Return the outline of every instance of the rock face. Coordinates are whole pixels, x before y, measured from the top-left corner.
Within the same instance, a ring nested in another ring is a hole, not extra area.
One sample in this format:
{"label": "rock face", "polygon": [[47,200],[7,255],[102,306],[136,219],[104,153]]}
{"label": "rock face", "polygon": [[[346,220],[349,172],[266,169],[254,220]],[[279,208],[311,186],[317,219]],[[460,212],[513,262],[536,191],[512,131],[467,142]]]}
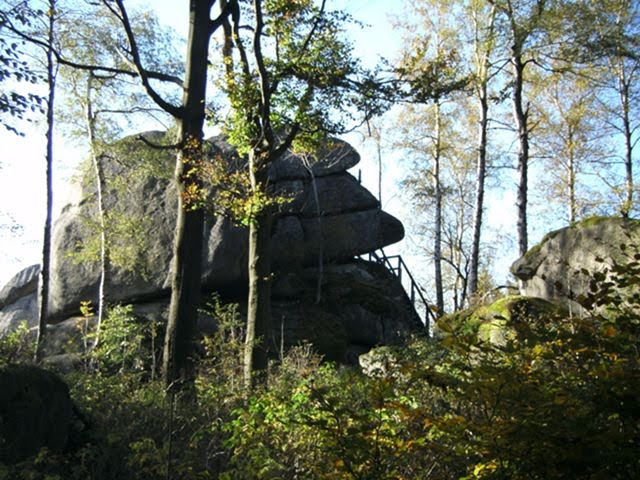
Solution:
{"label": "rock face", "polygon": [[35,325],[33,318],[37,318],[37,297],[35,294],[37,287],[40,270],[40,265],[32,265],[19,272],[4,286],[0,292],[0,336],[4,332],[14,331],[24,320],[30,327]]}
{"label": "rock face", "polygon": [[320,295],[318,300],[318,271],[314,268],[305,269],[300,276],[284,281],[294,282],[299,291],[287,298],[282,293],[283,287],[279,281],[274,286],[275,294],[280,293],[280,298],[273,303],[273,334],[276,345],[280,340],[280,336],[283,332],[285,347],[295,345],[303,341],[310,341],[327,359],[347,363],[357,363],[358,356],[374,346],[397,343],[409,332],[420,331],[423,327],[398,279],[381,265],[363,261],[327,266],[321,277]]}
{"label": "rock face", "polygon": [[[358,354],[376,345],[397,341],[404,332],[420,329],[421,325],[399,281],[384,268],[367,262],[353,260],[356,255],[367,253],[401,240],[405,232],[400,222],[380,209],[377,200],[346,171],[359,162],[359,155],[347,143],[335,140],[317,161],[305,164],[300,159],[289,154],[271,166],[270,179],[275,190],[292,198],[275,220],[272,237],[272,259],[275,276],[273,288],[273,343],[279,345],[293,345],[303,341],[313,342],[328,359],[353,362]],[[112,222],[107,236],[118,240],[110,244],[112,261],[107,276],[107,298],[110,303],[134,303],[136,314],[143,319],[166,320],[173,234],[177,208],[177,197],[170,180],[174,159],[169,152],[151,150],[135,139],[124,139],[111,157],[102,161],[108,179],[105,202]],[[70,201],[54,225],[49,309],[53,323],[60,323],[60,332],[75,331],[73,326],[81,301],[96,301],[99,272],[95,258],[97,240],[95,194],[88,172],[71,190]],[[204,228],[203,285],[205,292],[216,291],[235,301],[246,299],[247,279],[247,231],[227,218],[210,216]],[[36,287],[38,267],[33,265],[19,275],[0,293],[0,335],[22,318],[35,327],[37,316]],[[209,140],[212,155],[221,155],[232,165],[242,162],[222,137]],[[46,349],[49,356],[65,353],[55,339]],[[164,141],[162,133],[152,132],[144,136],[157,143]]]}
{"label": "rock face", "polygon": [[[294,271],[315,264],[321,251],[324,262],[340,262],[401,240],[405,234],[402,225],[397,219],[380,210],[377,200],[345,170],[359,162],[359,155],[348,144],[336,140],[321,159],[312,163],[313,179],[299,158],[288,155],[272,165],[271,180],[276,191],[285,192],[293,198],[291,203],[275,222],[272,239],[273,264],[278,271]],[[115,236],[124,240],[111,247],[114,252],[121,250],[124,262],[113,261],[108,275],[107,288],[112,302],[148,301],[161,295],[169,285],[172,242],[177,208],[177,197],[166,172],[172,173],[174,159],[169,152],[152,152],[154,159],[149,160],[150,149],[131,139],[122,142],[122,154],[103,163],[107,178],[116,179],[107,186],[106,205],[113,218]],[[51,300],[49,307],[52,318],[60,320],[76,312],[81,300],[95,300],[99,271],[91,262],[77,262],[96,242],[94,191],[91,182],[85,181],[55,224],[53,234]],[[248,245],[246,230],[224,217],[210,217],[205,227],[205,251],[203,261],[203,283],[208,289],[226,289],[245,284]],[[214,155],[221,155],[231,163],[240,161],[222,138],[210,140]],[[157,132],[144,135],[155,141],[162,141],[162,135]],[[314,180],[319,204],[315,205]],[[157,171],[164,172],[164,176],[157,176]]]}
{"label": "rock face", "polygon": [[53,373],[32,366],[14,365],[0,369],[0,463],[12,464],[37,453],[41,448],[46,447],[54,452],[62,452],[67,444],[73,412],[73,408],[67,385]]}
{"label": "rock face", "polygon": [[519,279],[521,294],[534,297],[567,301],[589,293],[589,284],[595,273],[604,271],[616,262],[630,261],[637,252],[635,248],[640,244],[640,221],[631,219],[598,217],[593,217],[566,228],[549,233],[543,240],[512,265],[511,271]]}
{"label": "rock face", "polygon": [[38,278],[40,271],[40,265],[32,265],[17,273],[0,291],[0,309],[15,302],[21,298],[35,290],[38,282]]}

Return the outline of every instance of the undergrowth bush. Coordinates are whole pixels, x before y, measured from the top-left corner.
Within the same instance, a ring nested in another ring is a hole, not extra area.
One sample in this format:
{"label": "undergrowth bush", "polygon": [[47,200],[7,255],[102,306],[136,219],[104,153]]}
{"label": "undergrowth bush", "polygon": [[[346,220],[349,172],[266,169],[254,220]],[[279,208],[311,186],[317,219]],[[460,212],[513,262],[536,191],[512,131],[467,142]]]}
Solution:
{"label": "undergrowth bush", "polygon": [[35,336],[30,332],[26,322],[21,322],[15,330],[0,338],[0,368],[6,365],[14,363],[29,363],[33,360],[35,351],[35,344],[34,340]]}
{"label": "undergrowth bush", "polygon": [[[635,259],[626,265],[615,264],[605,277],[594,283],[591,294],[580,299],[588,314],[578,317],[550,313],[504,322],[510,333],[497,345],[463,329],[448,329],[440,340],[415,339],[397,347],[380,350],[379,360],[364,374],[355,368],[324,363],[308,344],[295,347],[269,370],[268,382],[248,393],[242,388],[243,327],[237,306],[225,306],[215,297],[206,309],[218,319],[218,331],[204,340],[196,384],[196,396],[193,402],[167,402],[161,385],[148,374],[148,362],[135,360],[149,355],[143,340],[124,345],[117,342],[123,324],[105,321],[100,368],[67,376],[74,399],[88,421],[67,454],[45,452],[20,465],[0,466],[1,479],[195,479],[218,478],[225,480],[272,479],[367,479],[634,479],[640,469],[640,297],[633,294],[617,300],[615,284],[632,274],[640,278],[640,264]],[[18,337],[0,342],[1,352],[20,352]],[[129,309],[119,310],[122,319],[129,319]]]}

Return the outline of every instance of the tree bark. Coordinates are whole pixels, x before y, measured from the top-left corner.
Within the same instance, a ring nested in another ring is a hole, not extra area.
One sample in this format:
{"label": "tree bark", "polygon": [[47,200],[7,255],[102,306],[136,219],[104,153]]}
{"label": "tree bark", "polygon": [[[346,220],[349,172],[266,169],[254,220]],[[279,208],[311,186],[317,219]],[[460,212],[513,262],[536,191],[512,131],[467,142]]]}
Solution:
{"label": "tree bark", "polygon": [[[258,382],[257,373],[266,370],[267,364],[267,343],[271,325],[271,245],[272,213],[268,207],[258,206],[259,211],[255,217],[250,219],[249,234],[249,254],[248,263],[249,285],[247,320],[247,329],[245,341],[244,375],[245,387],[249,390]],[[249,166],[253,193],[267,186],[267,171],[266,166],[256,165],[255,155],[251,153]]]}
{"label": "tree bark", "polygon": [[163,353],[163,381],[168,391],[192,384],[194,372],[195,335],[201,294],[201,273],[202,265],[204,212],[200,209],[194,209],[185,204],[184,191],[198,179],[188,175],[201,157],[204,125],[209,43],[212,32],[210,16],[214,0],[190,1],[190,26],[188,40],[186,70],[182,108],[183,114],[179,122],[179,141],[181,146],[177,156],[175,176],[178,190],[178,213],[176,225],[172,268],[171,299]]}
{"label": "tree bark", "polygon": [[568,183],[569,211],[569,222],[572,223],[576,221],[577,217],[576,185],[576,161],[574,149],[574,138],[573,129],[570,125],[568,134],[569,142]]}
{"label": "tree bark", "polygon": [[433,256],[434,262],[434,277],[436,292],[436,305],[439,317],[444,314],[444,293],[442,275],[442,195],[442,191],[440,175],[441,145],[441,119],[440,102],[436,100],[434,106],[435,106],[436,124],[434,152],[433,159],[434,163],[433,168],[433,183],[435,195],[434,218],[434,227],[435,231],[434,238],[434,252]]}
{"label": "tree bark", "polygon": [[85,118],[91,158],[96,178],[96,199],[98,211],[100,234],[100,257],[99,262],[100,274],[98,290],[97,323],[93,347],[94,349],[99,345],[100,337],[100,333],[103,321],[106,307],[106,283],[108,267],[108,256],[106,226],[106,215],[104,201],[105,178],[100,156],[96,148],[95,119],[91,94],[93,89],[93,72],[89,72],[87,83]]}
{"label": "tree bark", "polygon": [[621,210],[622,217],[628,217],[633,205],[633,191],[634,187],[633,174],[633,143],[632,138],[633,132],[630,115],[630,105],[629,84],[626,77],[623,65],[619,80],[620,99],[622,111],[623,129],[625,140],[625,198]]}
{"label": "tree bark", "polygon": [[517,227],[519,254],[521,257],[528,251],[528,229],[527,225],[528,183],[529,143],[528,112],[528,107],[524,107],[523,93],[524,75],[525,65],[522,59],[522,54],[518,45],[513,45],[513,55],[511,61],[514,75],[513,82],[513,109],[514,119],[517,127],[518,143],[519,148],[518,152],[517,167],[518,181],[516,207],[517,207]]}
{"label": "tree bark", "polygon": [[487,86],[485,82],[480,87],[479,94],[480,120],[478,128],[478,151],[476,171],[476,192],[474,210],[474,216],[473,233],[470,260],[469,283],[468,287],[469,291],[469,295],[471,299],[475,296],[478,290],[479,261],[481,236],[483,220],[486,168],[487,142],[488,118],[488,107]]}
{"label": "tree bark", "polygon": [[46,142],[46,215],[43,236],[42,261],[39,286],[38,325],[34,359],[37,364],[43,360],[43,348],[46,332],[48,318],[49,286],[51,263],[51,243],[53,200],[53,186],[52,175],[53,153],[54,111],[57,69],[54,59],[53,50],[55,27],[55,14],[56,0],[50,0],[49,9],[47,64],[47,75],[48,93],[46,119],[47,123]]}
{"label": "tree bark", "polygon": [[[478,127],[478,145],[476,169],[476,180],[473,228],[468,281],[468,298],[472,300],[478,292],[478,284],[481,236],[483,223],[485,186],[487,159],[489,112],[488,85],[490,77],[490,60],[491,46],[480,49],[480,30],[477,17],[474,13],[475,35],[475,50],[480,57],[478,61],[478,77],[477,94],[480,117]],[[488,31],[489,46],[493,40],[496,14],[496,8],[494,4],[491,9]]]}

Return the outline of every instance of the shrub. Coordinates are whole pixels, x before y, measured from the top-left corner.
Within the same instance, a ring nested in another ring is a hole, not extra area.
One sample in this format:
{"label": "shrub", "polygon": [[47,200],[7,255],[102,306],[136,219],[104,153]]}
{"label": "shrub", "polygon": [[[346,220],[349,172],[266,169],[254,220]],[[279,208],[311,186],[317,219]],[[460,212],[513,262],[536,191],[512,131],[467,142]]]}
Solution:
{"label": "shrub", "polygon": [[19,325],[17,329],[0,338],[0,367],[13,363],[32,363],[35,351],[35,336],[30,332],[26,322],[22,321]]}

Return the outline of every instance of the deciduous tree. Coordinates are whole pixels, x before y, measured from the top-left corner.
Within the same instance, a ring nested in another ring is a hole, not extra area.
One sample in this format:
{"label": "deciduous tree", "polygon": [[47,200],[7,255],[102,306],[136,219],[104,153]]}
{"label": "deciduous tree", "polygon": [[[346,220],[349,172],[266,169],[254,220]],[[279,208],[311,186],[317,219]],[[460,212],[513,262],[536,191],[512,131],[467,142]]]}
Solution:
{"label": "deciduous tree", "polygon": [[53,54],[55,44],[57,7],[56,0],[49,0],[47,16],[48,20],[47,25],[46,44],[46,71],[48,91],[46,106],[46,122],[47,126],[46,139],[46,153],[45,157],[46,165],[45,171],[46,187],[46,212],[43,236],[42,259],[39,287],[38,327],[35,352],[36,363],[42,360],[44,339],[45,339],[48,320],[49,283],[51,263],[51,242],[53,199],[53,156],[55,96],[58,67]]}
{"label": "deciduous tree", "polygon": [[473,223],[473,234],[471,246],[468,285],[468,297],[472,297],[478,292],[478,280],[480,264],[480,253],[483,219],[483,214],[485,207],[485,183],[487,175],[488,153],[488,146],[490,93],[489,84],[495,77],[498,71],[494,63],[493,55],[496,47],[495,24],[496,6],[487,6],[481,1],[471,1],[465,10],[463,18],[470,20],[473,43],[472,65],[474,71],[471,77],[474,94],[478,104],[477,139],[476,181]]}
{"label": "deciduous tree", "polygon": [[203,128],[204,124],[209,61],[209,46],[212,35],[220,27],[227,12],[223,9],[217,16],[213,10],[217,0],[192,1],[189,5],[189,28],[182,99],[179,106],[166,99],[152,84],[153,77],[158,78],[145,65],[142,53],[123,0],[103,1],[101,5],[119,20],[127,41],[126,53],[134,73],[151,99],[178,122],[177,151],[175,177],[178,188],[179,201],[172,268],[171,299],[163,355],[163,380],[169,390],[189,384],[193,378],[194,346],[201,285],[201,266],[203,246],[203,228],[204,214],[201,209],[190,208],[183,202],[183,193],[194,185],[199,185],[199,179],[192,171],[202,156]]}
{"label": "deciduous tree", "polygon": [[538,113],[538,129],[532,145],[541,161],[547,173],[539,180],[543,201],[549,205],[560,204],[563,210],[562,218],[570,223],[606,210],[606,203],[601,192],[605,194],[608,187],[598,180],[609,171],[608,164],[614,151],[604,143],[606,114],[597,100],[597,93],[589,84],[587,78],[563,73],[551,73],[538,78],[534,87],[536,109]]}
{"label": "deciduous tree", "polygon": [[225,26],[224,60],[226,68],[224,83],[231,111],[223,126],[230,140],[248,160],[249,196],[246,200],[244,220],[249,229],[249,290],[244,372],[246,385],[250,386],[257,370],[265,369],[268,334],[271,318],[271,272],[270,249],[273,214],[278,201],[273,199],[269,177],[269,166],[289,150],[299,153],[314,152],[330,134],[344,131],[349,105],[358,100],[353,94],[358,66],[344,37],[343,27],[347,17],[341,13],[328,11],[324,0],[318,3],[308,0],[293,2],[281,0],[271,1],[254,0],[250,2],[227,0],[226,4],[232,12]]}
{"label": "deciduous tree", "polygon": [[[415,138],[406,143],[414,153],[418,152],[431,164],[427,171],[432,184],[429,190],[433,201],[433,244],[432,248],[436,302],[435,306],[439,315],[444,312],[445,306],[442,270],[443,201],[444,193],[442,174],[443,164],[452,147],[451,142],[444,130],[443,123],[450,123],[445,117],[444,106],[450,99],[451,94],[464,88],[468,81],[461,68],[459,56],[456,49],[457,33],[450,23],[451,4],[446,2],[438,5],[425,1],[418,5],[414,13],[417,20],[417,28],[411,21],[403,26],[409,36],[409,47],[403,53],[396,70],[400,81],[406,85],[406,92],[403,100],[411,104],[429,106],[423,110],[427,114],[424,120],[426,125],[430,126],[430,132],[421,131],[426,137],[421,141]],[[418,197],[426,193],[414,190]],[[419,149],[414,148],[419,144]]]}
{"label": "deciduous tree", "polygon": [[517,233],[519,254],[524,255],[528,249],[528,202],[530,147],[530,137],[533,126],[531,119],[531,104],[527,99],[526,86],[528,70],[541,59],[547,37],[546,21],[553,2],[549,0],[488,0],[496,7],[498,15],[496,26],[498,30],[503,51],[507,55],[510,68],[510,86],[513,110],[513,119],[518,142],[517,161],[518,182],[517,187]]}

